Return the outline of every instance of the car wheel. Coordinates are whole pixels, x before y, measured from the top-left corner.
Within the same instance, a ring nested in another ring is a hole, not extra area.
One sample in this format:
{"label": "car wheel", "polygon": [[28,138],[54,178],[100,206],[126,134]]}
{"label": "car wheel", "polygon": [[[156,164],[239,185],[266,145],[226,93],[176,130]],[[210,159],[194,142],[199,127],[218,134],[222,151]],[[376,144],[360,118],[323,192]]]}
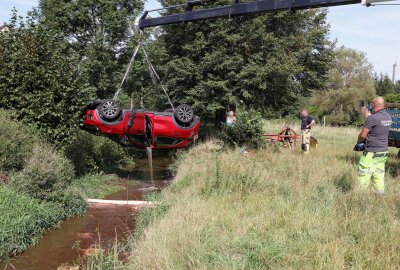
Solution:
{"label": "car wheel", "polygon": [[115,120],[120,115],[121,111],[121,110],[118,104],[115,100],[110,100],[112,99],[108,100],[105,100],[100,103],[97,108],[101,117],[106,120]]}
{"label": "car wheel", "polygon": [[176,120],[181,123],[185,124],[189,123],[193,120],[194,116],[194,113],[192,107],[188,105],[184,104],[180,105],[175,109],[174,115]]}

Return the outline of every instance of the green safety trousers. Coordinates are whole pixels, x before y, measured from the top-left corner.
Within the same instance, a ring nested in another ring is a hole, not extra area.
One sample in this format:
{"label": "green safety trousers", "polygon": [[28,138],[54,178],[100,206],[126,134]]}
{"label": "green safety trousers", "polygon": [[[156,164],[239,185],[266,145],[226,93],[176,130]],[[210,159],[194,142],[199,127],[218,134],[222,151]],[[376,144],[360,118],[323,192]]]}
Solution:
{"label": "green safety trousers", "polygon": [[359,165],[359,171],[358,176],[359,182],[361,189],[368,189],[369,185],[372,179],[372,185],[375,193],[384,193],[385,185],[384,187],[385,164],[388,157],[388,152],[375,152],[377,153],[369,152],[364,152],[360,158]]}

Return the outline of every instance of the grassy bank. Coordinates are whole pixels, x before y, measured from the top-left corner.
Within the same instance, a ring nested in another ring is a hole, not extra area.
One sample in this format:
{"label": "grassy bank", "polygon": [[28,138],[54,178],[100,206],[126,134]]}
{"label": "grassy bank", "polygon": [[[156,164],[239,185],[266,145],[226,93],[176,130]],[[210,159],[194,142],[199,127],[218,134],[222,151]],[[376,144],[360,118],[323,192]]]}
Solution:
{"label": "grassy bank", "polygon": [[85,197],[100,198],[118,189],[115,176],[105,175],[87,175],[78,179],[75,173],[75,168],[70,160],[66,158],[63,152],[42,139],[39,132],[33,128],[22,124],[13,117],[13,113],[0,110],[0,226],[0,262],[10,256],[18,254],[37,242],[46,230],[58,225],[62,220],[72,216],[84,215],[87,205]]}
{"label": "grassy bank", "polygon": [[[351,151],[358,131],[354,128],[327,128],[317,127],[313,131],[319,142],[319,148],[308,155],[304,155],[298,150],[293,153],[287,149],[271,147],[258,151],[249,156],[241,156],[238,150],[224,151],[212,142],[200,145],[190,151],[180,163],[175,181],[163,192],[160,206],[154,209],[147,209],[139,217],[140,235],[130,243],[132,252],[127,269],[398,269],[400,265],[400,198],[398,178],[399,168],[398,161],[392,156],[387,163],[387,193],[382,197],[358,191],[356,187],[358,154]],[[267,131],[277,131],[282,124],[268,122],[266,126]]]}
{"label": "grassy bank", "polygon": [[[7,186],[0,186],[0,224],[0,261],[20,253],[38,242],[45,231],[59,225],[58,224],[64,219],[69,216],[69,211],[60,203],[42,201],[20,193]],[[117,181],[116,177],[112,175],[91,175],[75,180],[69,189],[79,190],[79,194],[86,198],[101,198],[119,189],[116,185]],[[70,206],[69,209],[74,208],[74,206]]]}
{"label": "grassy bank", "polygon": [[18,193],[8,188],[0,186],[0,260],[10,255],[15,255],[25,250],[29,247],[37,242],[43,232],[47,229],[56,226],[63,217],[64,216],[62,207],[53,203],[43,202]]}
{"label": "grassy bank", "polygon": [[92,174],[86,175],[84,177],[77,179],[72,182],[72,187],[79,189],[82,194],[85,198],[90,198],[101,199],[108,195],[121,189],[123,189],[123,187],[117,185],[118,183],[118,178],[116,175],[100,174]]}

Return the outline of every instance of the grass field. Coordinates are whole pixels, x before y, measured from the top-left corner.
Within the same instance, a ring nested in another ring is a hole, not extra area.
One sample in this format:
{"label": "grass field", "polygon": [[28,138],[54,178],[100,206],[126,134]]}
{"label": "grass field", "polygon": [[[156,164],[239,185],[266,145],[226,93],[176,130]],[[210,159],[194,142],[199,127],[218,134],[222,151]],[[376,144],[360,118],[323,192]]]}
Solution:
{"label": "grass field", "polygon": [[[359,154],[351,151],[359,130],[351,128],[331,128],[315,127],[312,135],[318,138],[319,147],[306,156],[300,150],[292,151],[271,146],[247,156],[240,155],[239,150],[222,150],[213,140],[191,149],[179,163],[178,172],[174,181],[161,195],[161,205],[157,208],[145,210],[138,218],[139,235],[130,242],[131,254],[126,269],[400,269],[400,196],[398,178],[400,170],[399,162],[392,156],[387,163],[386,192],[385,196],[377,196],[369,192],[362,192],[357,189],[357,165]],[[278,131],[283,123],[267,122],[265,128],[270,132]]]}

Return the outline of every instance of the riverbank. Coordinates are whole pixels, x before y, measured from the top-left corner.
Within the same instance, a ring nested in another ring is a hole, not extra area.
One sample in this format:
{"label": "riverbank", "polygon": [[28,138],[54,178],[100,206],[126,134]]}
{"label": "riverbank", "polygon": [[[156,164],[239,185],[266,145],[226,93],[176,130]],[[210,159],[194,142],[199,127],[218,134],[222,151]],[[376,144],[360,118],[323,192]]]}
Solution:
{"label": "riverbank", "polygon": [[[396,269],[400,267],[400,257],[398,251],[400,247],[400,187],[397,180],[400,170],[398,161],[393,153],[387,164],[387,193],[382,197],[361,193],[356,189],[358,153],[351,151],[359,130],[350,128],[329,128],[317,127],[312,131],[319,141],[319,147],[306,156],[298,150],[293,151],[272,146],[243,157],[238,150],[223,150],[212,141],[200,145],[189,151],[179,163],[176,177],[170,186],[162,192],[159,207],[145,209],[139,217],[137,227],[138,235],[129,242],[131,253],[126,269],[331,269]],[[268,122],[266,130],[277,131],[281,125]]]}
{"label": "riverbank", "polygon": [[[24,251],[38,242],[41,238],[44,232],[59,225],[61,221],[68,217],[64,209],[59,203],[53,202],[42,201],[17,192],[9,187],[0,185],[0,211],[3,215],[0,215],[0,262],[4,260],[9,256],[14,256]],[[79,190],[80,194],[85,198],[91,197],[94,198],[103,198],[107,195],[120,189],[117,177],[112,175],[90,175],[74,180],[70,187]]]}

